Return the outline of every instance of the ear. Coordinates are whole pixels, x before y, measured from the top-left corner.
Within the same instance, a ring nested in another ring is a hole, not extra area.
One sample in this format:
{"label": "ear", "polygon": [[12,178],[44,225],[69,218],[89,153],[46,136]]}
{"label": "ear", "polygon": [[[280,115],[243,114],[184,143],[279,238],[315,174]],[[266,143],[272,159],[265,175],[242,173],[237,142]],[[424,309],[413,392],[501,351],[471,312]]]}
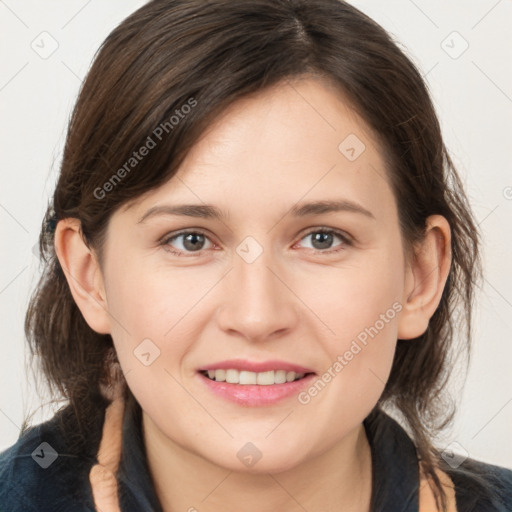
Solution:
{"label": "ear", "polygon": [[424,239],[414,247],[414,252],[406,269],[404,293],[402,304],[403,308],[398,321],[398,339],[412,339],[421,336],[427,329],[430,319],[439,305],[451,266],[451,230],[448,222],[442,215],[433,215],[427,218]]}
{"label": "ear", "polygon": [[73,218],[67,218],[58,222],[55,233],[55,248],[58,259],[63,270],[73,297],[77,305],[89,326],[95,331],[101,334],[111,334],[107,303],[102,274],[95,254],[84,242],[79,219]]}

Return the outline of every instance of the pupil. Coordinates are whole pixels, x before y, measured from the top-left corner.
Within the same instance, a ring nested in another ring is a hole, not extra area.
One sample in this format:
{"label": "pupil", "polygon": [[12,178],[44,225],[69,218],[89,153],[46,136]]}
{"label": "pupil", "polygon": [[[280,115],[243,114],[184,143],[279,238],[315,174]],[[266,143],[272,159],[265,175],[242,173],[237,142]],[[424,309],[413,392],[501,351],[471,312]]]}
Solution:
{"label": "pupil", "polygon": [[313,246],[317,249],[322,249],[329,248],[330,244],[332,243],[332,239],[333,235],[329,233],[318,232],[313,235]]}
{"label": "pupil", "polygon": [[196,250],[201,249],[202,245],[204,242],[204,236],[200,234],[199,234],[190,233],[185,236],[184,242],[184,246],[189,250]]}

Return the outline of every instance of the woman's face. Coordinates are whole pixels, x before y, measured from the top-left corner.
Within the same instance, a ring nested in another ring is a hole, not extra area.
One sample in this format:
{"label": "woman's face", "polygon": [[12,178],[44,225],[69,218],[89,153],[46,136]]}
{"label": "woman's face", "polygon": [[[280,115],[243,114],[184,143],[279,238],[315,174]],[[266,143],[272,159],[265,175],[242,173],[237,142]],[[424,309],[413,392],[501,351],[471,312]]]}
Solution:
{"label": "woman's face", "polygon": [[396,205],[380,150],[367,127],[334,90],[319,81],[310,79],[287,83],[231,105],[190,152],[175,178],[111,217],[104,256],[103,281],[115,347],[128,384],[144,412],[146,425],[166,440],[223,467],[241,471],[277,471],[289,469],[342,443],[361,423],[379,399],[390,372],[405,298],[406,269]]}

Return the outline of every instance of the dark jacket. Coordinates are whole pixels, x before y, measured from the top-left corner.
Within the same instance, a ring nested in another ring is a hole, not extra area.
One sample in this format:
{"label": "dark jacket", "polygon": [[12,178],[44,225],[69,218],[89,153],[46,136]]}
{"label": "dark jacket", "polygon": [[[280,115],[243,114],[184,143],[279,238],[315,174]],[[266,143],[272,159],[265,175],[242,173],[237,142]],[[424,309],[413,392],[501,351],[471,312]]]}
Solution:
{"label": "dark jacket", "polygon": [[[91,466],[97,462],[96,455],[99,445],[104,416],[100,418],[91,433],[91,444],[78,456],[73,454],[64,440],[58,421],[60,415],[71,414],[68,408],[59,412],[50,420],[29,429],[21,435],[18,441],[0,455],[0,512],[82,512],[95,510],[88,477]],[[413,443],[401,426],[381,410],[369,415],[364,424],[372,453],[373,474],[372,497],[372,512],[417,512],[419,479],[417,455]],[[455,469],[446,464],[442,469],[448,473],[455,485],[458,512],[512,512],[512,470],[467,459]],[[118,472],[119,498],[122,512],[162,511],[148,470],[141,430],[140,408],[125,411],[123,426],[122,456]]]}

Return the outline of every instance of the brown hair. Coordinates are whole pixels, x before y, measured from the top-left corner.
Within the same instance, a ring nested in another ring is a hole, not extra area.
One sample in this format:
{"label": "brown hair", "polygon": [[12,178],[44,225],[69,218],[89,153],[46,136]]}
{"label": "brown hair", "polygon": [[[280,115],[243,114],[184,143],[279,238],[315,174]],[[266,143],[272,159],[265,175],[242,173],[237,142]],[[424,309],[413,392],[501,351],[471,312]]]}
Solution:
{"label": "brown hair", "polygon": [[[377,407],[393,404],[407,422],[425,468],[436,484],[436,498],[445,505],[444,494],[435,471],[440,456],[432,444],[433,435],[451,421],[454,409],[443,392],[452,364],[454,333],[461,321],[467,330],[458,352],[469,354],[472,297],[479,266],[477,230],[458,176],[443,143],[440,127],[422,76],[382,27],[355,8],[338,0],[215,0],[152,0],[121,23],[104,41],[83,84],[69,126],[59,179],[41,231],[40,246],[45,268],[26,315],[26,334],[33,353],[39,356],[50,387],[68,401],[74,413],[76,440],[86,442],[88,429],[105,404],[100,385],[108,380],[109,368],[115,358],[111,336],[92,332],[75,304],[54,250],[50,222],[71,217],[80,219],[84,240],[100,254],[110,216],[119,207],[166,182],[174,175],[183,158],[216,116],[235,100],[296,77],[315,75],[336,84],[379,138],[387,158],[388,172],[396,197],[403,237],[408,248],[423,236],[427,216],[438,213],[448,219],[452,232],[452,266],[440,304],[424,334],[416,340],[399,341],[390,377]],[[164,122],[168,128],[157,145],[119,180],[113,176]],[[183,106],[195,104],[183,115]],[[172,116],[179,116],[179,122],[169,122]]]}

